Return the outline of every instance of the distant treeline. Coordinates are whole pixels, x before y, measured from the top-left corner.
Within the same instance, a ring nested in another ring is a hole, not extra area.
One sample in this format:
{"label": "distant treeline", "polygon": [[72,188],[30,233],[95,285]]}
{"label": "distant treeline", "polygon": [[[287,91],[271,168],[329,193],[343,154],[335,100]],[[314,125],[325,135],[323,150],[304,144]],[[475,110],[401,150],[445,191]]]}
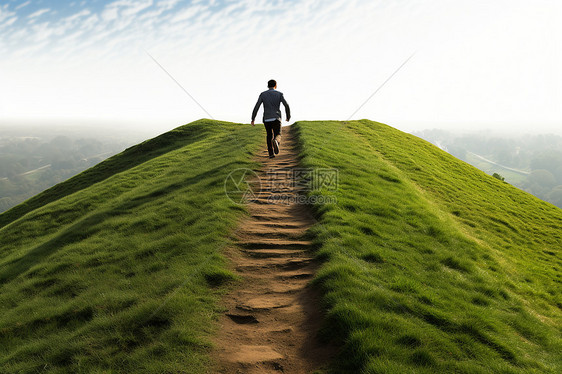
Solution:
{"label": "distant treeline", "polygon": [[57,136],[50,138],[31,136],[37,134],[27,134],[30,136],[12,136],[0,138],[0,212],[7,210],[40,192],[79,173],[84,170],[121,151],[129,144],[125,141],[115,141],[109,142],[91,138],[72,138],[65,136]]}
{"label": "distant treeline", "polygon": [[542,199],[562,208],[562,137],[550,134],[500,137],[481,134],[457,135],[441,130],[426,130],[413,134],[429,141],[450,153],[456,157],[473,165],[490,174],[497,173],[505,177],[506,181]]}

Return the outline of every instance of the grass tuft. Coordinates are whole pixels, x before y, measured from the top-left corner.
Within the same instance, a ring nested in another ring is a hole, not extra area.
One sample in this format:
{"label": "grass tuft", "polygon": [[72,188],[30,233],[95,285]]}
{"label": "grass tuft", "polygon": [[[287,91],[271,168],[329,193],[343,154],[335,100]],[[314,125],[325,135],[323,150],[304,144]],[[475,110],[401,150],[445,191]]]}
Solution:
{"label": "grass tuft", "polygon": [[435,366],[436,363],[435,360],[430,353],[425,350],[416,350],[410,357],[411,361],[414,365],[423,366]]}
{"label": "grass tuft", "polygon": [[204,276],[208,284],[212,287],[219,287],[224,285],[237,279],[236,275],[230,271],[226,269],[220,268],[213,268],[215,269],[210,269],[205,272]]}

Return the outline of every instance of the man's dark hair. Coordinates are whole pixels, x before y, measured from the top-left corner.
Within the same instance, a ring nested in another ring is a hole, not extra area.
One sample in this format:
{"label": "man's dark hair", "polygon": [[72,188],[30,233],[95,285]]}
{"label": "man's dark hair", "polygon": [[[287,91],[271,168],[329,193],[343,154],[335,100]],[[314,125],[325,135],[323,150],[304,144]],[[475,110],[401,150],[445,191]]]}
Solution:
{"label": "man's dark hair", "polygon": [[273,88],[277,85],[276,81],[272,79],[273,80],[269,80],[268,83],[268,88]]}

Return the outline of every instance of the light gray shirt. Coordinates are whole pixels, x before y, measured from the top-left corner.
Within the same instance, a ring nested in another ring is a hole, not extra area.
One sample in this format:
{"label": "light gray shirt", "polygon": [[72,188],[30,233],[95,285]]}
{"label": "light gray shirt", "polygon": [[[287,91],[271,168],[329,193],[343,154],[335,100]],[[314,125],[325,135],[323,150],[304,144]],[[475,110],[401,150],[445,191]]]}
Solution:
{"label": "light gray shirt", "polygon": [[287,120],[290,120],[290,108],[282,93],[270,87],[270,89],[261,93],[254,108],[252,115],[252,121],[254,121],[260,106],[263,103],[264,108],[263,121],[266,122],[278,119],[281,121],[282,119],[280,108],[280,103],[284,104]]}

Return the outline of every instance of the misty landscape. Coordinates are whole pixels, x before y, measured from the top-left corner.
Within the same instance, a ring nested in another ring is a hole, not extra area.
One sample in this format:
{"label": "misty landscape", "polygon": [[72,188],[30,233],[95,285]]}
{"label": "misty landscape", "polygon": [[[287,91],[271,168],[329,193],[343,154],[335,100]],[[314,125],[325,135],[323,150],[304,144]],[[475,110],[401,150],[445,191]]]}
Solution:
{"label": "misty landscape", "polygon": [[99,129],[50,125],[44,126],[29,126],[4,126],[0,135],[0,212],[5,211],[42,191],[51,187],[77,174],[122,151],[127,147],[143,140],[139,135],[132,131],[115,129],[110,131],[106,128]]}
{"label": "misty landscape", "polygon": [[562,208],[562,137],[553,134],[505,135],[493,135],[482,132],[472,134],[467,132],[463,134],[443,130],[433,129],[413,133],[415,135],[427,140],[456,157],[480,169],[488,174],[493,175],[533,195],[558,207]]}

